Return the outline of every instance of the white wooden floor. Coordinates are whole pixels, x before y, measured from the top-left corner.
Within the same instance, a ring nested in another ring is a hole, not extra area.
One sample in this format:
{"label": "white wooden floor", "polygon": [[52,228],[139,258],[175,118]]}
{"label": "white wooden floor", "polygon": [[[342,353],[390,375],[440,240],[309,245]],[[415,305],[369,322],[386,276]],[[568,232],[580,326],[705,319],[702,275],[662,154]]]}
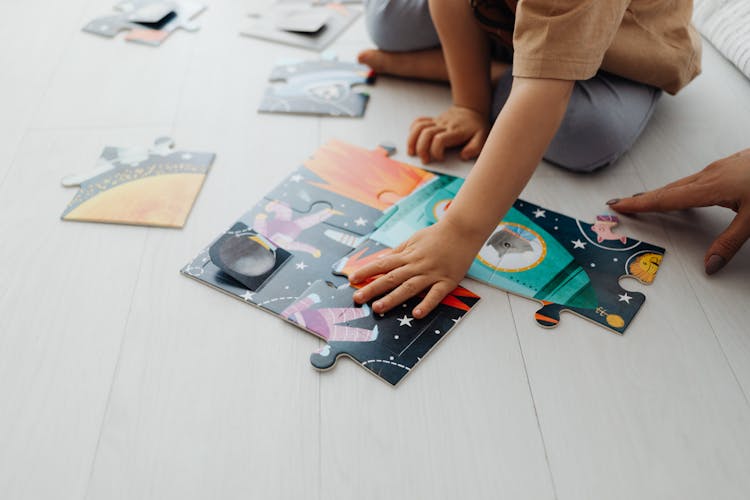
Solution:
{"label": "white wooden floor", "polygon": [[[214,1],[200,18],[203,28],[197,34],[177,33],[158,50],[81,33],[84,22],[108,10],[113,0],[0,1],[0,310],[0,497],[4,499],[459,499],[750,499],[750,332],[747,306],[750,289],[750,245],[720,275],[707,279],[702,270],[702,253],[731,216],[720,208],[627,220],[624,232],[667,247],[668,254],[641,313],[623,338],[569,315],[550,333],[532,322],[538,304],[471,282],[465,284],[484,298],[474,313],[395,391],[345,359],[330,373],[318,374],[307,361],[319,341],[276,319],[178,275],[182,265],[324,141],[334,137],[367,147],[389,139],[402,146],[412,117],[439,112],[450,102],[447,87],[380,78],[363,121],[258,115],[255,110],[272,63],[279,58],[312,54],[238,36],[239,27],[253,0]],[[543,164],[522,196],[576,217],[589,219],[603,210],[605,200],[659,186],[750,144],[750,83],[707,44],[703,75],[676,98],[664,98],[636,148],[615,166],[592,176],[572,175]],[[185,229],[171,230],[60,222],[59,215],[74,192],[59,185],[62,175],[89,170],[104,145],[145,145],[162,134],[173,135],[179,147],[217,152],[217,159]],[[361,20],[333,47],[343,59],[370,45]],[[469,168],[454,159],[444,168],[464,175]]]}

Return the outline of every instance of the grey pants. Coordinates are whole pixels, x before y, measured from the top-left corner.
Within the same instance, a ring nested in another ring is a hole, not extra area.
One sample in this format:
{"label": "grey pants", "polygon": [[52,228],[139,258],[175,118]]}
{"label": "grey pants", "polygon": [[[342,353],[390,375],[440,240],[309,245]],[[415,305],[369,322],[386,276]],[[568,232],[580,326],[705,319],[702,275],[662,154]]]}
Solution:
{"label": "grey pants", "polygon": [[[590,172],[614,162],[631,148],[651,117],[662,91],[656,88],[601,71],[590,80],[576,82],[567,110],[560,127],[544,156],[547,161],[573,171]],[[428,0],[365,0],[366,25],[373,42],[382,50],[398,52],[420,50],[438,47],[440,42],[429,13]],[[492,106],[492,118],[496,118],[509,96],[513,77],[510,69],[502,76],[495,89]]]}

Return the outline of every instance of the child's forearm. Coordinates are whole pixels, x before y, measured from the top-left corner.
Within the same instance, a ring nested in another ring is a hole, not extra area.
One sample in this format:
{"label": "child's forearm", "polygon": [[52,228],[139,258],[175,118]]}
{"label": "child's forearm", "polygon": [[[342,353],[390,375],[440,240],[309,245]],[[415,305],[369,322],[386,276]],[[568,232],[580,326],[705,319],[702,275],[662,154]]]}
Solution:
{"label": "child's forearm", "polygon": [[485,116],[489,116],[491,99],[490,64],[489,44],[487,36],[477,23],[471,10],[468,0],[429,0],[429,6],[432,18],[440,38],[450,81],[454,105],[469,108]]}
{"label": "child's forearm", "polygon": [[480,247],[512,205],[530,178],[556,132],[565,113],[574,82],[562,80],[516,78],[509,98],[495,123],[488,139],[476,163],[443,220],[457,230],[467,245]]}

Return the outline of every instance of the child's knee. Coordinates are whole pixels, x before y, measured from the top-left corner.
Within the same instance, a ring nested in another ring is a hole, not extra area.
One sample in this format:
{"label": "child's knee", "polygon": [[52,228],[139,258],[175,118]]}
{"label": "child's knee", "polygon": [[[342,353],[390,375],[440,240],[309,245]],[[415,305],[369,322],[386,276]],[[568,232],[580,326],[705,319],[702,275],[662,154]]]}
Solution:
{"label": "child's knee", "polygon": [[579,172],[591,172],[613,163],[629,149],[634,141],[633,132],[620,120],[614,115],[604,112],[598,112],[577,120],[564,120],[545,154],[545,160],[567,169]]}
{"label": "child's knee", "polygon": [[365,20],[367,29],[374,44],[381,50],[397,52],[420,50],[438,46],[439,40],[429,13],[428,0],[368,0],[365,4]]}
{"label": "child's knee", "polygon": [[545,154],[545,159],[553,163],[568,169],[581,172],[590,172],[613,163],[631,148],[649,120],[660,95],[660,91],[655,88],[607,75],[602,75],[590,81],[577,83],[567,111],[558,131]]}

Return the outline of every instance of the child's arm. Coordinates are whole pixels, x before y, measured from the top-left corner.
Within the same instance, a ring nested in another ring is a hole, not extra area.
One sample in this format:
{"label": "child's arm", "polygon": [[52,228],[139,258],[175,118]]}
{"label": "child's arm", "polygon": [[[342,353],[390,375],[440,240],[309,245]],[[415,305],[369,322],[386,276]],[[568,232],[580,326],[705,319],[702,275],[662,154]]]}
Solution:
{"label": "child's arm", "polygon": [[373,311],[381,313],[401,304],[425,289],[431,289],[412,313],[415,318],[422,318],[438,305],[443,298],[455,288],[464,276],[481,247],[520,193],[535,169],[556,132],[565,113],[574,82],[564,80],[516,78],[509,98],[494,126],[484,148],[466,181],[443,218],[434,225],[418,232],[391,254],[363,267],[349,276],[352,283],[358,283],[378,274],[382,276],[354,294],[356,302],[362,303],[390,291],[387,295],[373,304]]}
{"label": "child's arm", "polygon": [[418,155],[424,164],[432,159],[443,160],[445,148],[466,144],[460,154],[463,160],[475,158],[480,152],[489,132],[489,114],[491,103],[490,58],[488,37],[475,20],[467,0],[430,0],[429,7],[442,44],[451,86],[453,106],[436,118],[421,117],[416,119],[412,125],[407,143],[409,155]]}

